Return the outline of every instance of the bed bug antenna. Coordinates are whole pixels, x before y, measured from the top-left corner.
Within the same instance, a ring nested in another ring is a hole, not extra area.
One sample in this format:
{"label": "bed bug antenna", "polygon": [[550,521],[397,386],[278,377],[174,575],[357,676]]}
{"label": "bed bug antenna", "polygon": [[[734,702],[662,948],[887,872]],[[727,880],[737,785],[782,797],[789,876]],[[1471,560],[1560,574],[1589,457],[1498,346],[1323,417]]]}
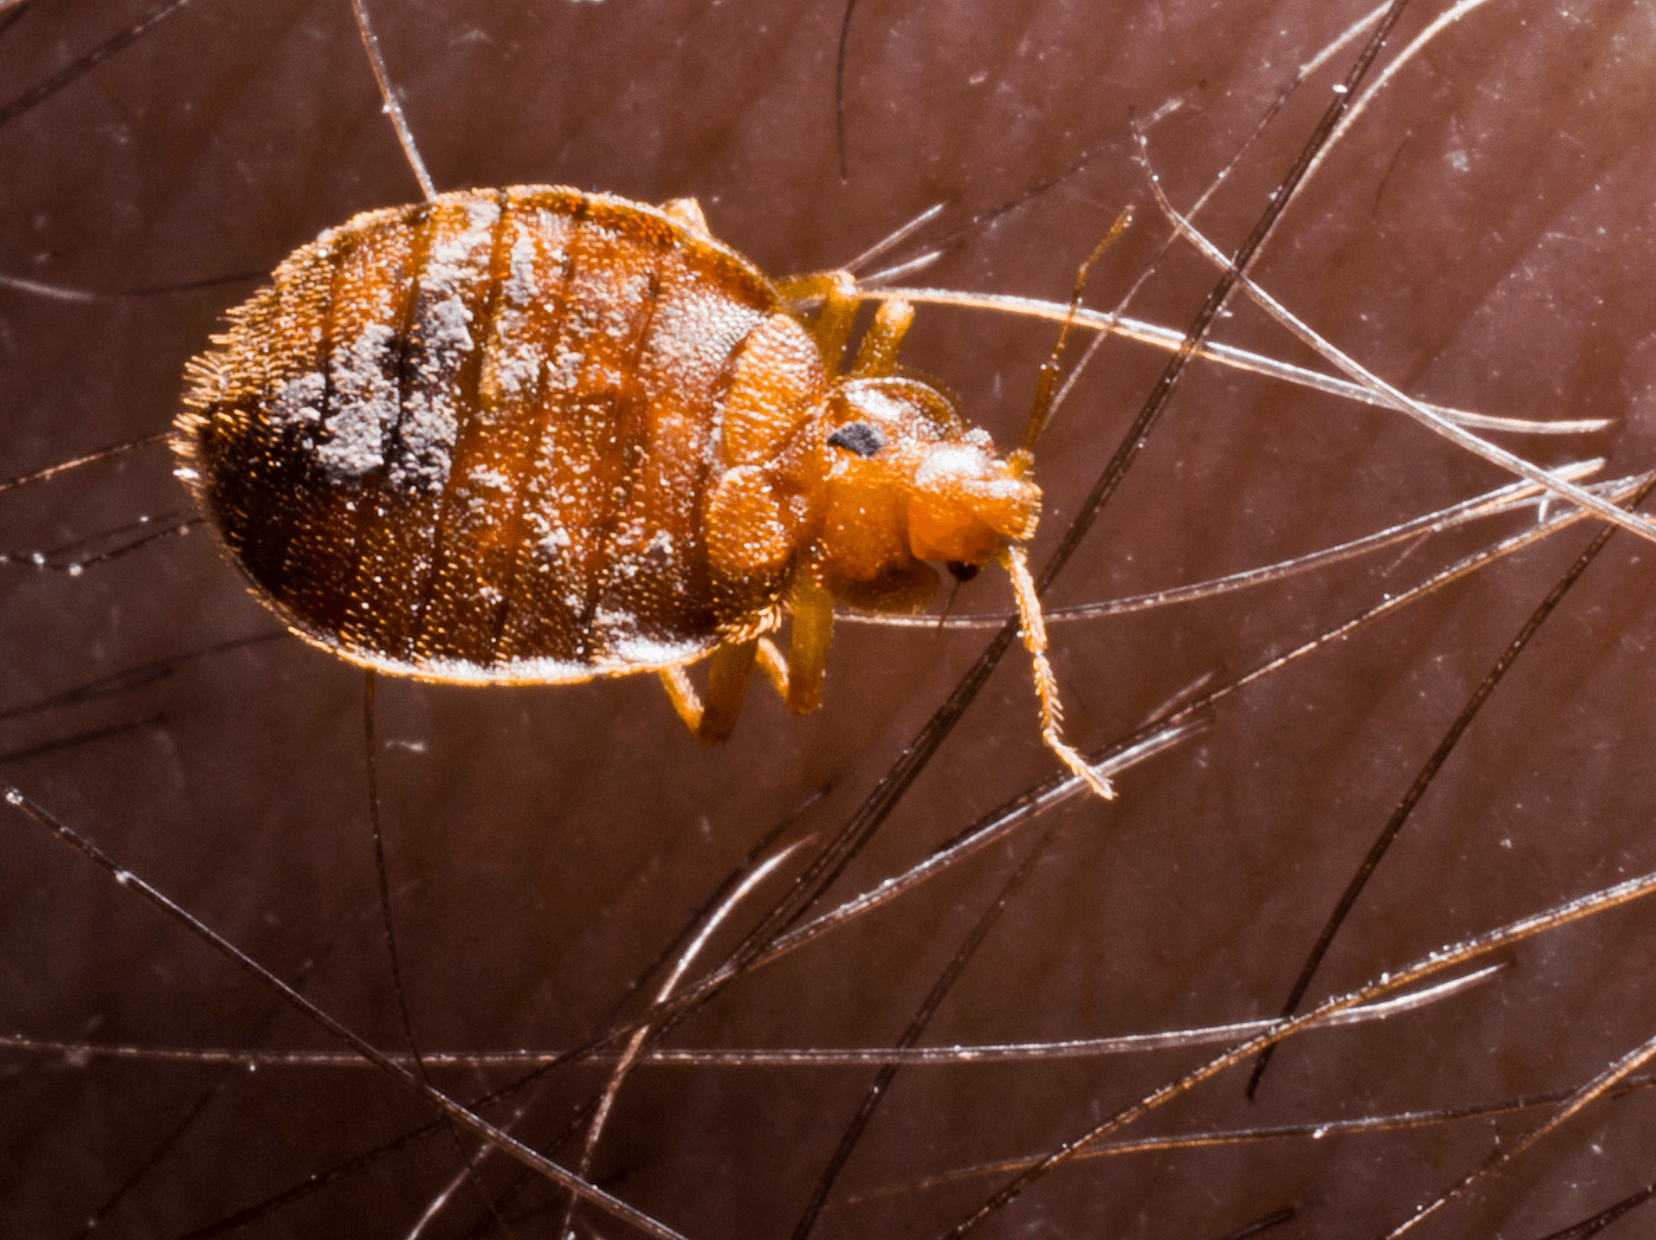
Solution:
{"label": "bed bug antenna", "polygon": [[[1042,740],[1064,765],[1102,799],[1114,799],[1113,785],[1061,737],[1062,708],[1056,679],[1046,654],[1047,636],[1037,588],[1029,572],[1026,553],[1020,543],[1007,542],[997,557],[1008,573],[1013,586],[1024,644],[1031,655],[1034,685],[1040,706]],[[1062,356],[1083,296],[1090,268],[1130,225],[1133,211],[1129,205],[1118,215],[1108,231],[1078,268],[1069,309],[1051,353],[1039,370],[1035,396],[1021,447],[1006,458],[1015,477],[1027,476],[1033,466],[1035,445],[1050,413]]]}
{"label": "bed bug antenna", "polygon": [[1131,224],[1134,209],[1128,204],[1118,215],[1107,232],[1079,267],[1067,314],[1051,353],[1039,371],[1036,394],[1020,452],[1031,457],[1037,441],[1051,412],[1062,353],[1075,322],[1091,267]]}
{"label": "bed bug antenna", "polygon": [[[1029,572],[1023,545],[1007,542],[997,558],[1006,569],[1013,586],[1024,644],[1031,655],[1033,679],[1040,706],[1042,740],[1064,765],[1102,799],[1114,799],[1113,785],[1061,737],[1062,708],[1056,679],[1046,654],[1047,636],[1038,590]],[[1015,476],[1024,477],[1033,467],[1035,445],[1050,413],[1063,351],[1074,325],[1091,267],[1131,224],[1132,207],[1126,206],[1078,269],[1068,311],[1048,359],[1041,365],[1033,402],[1022,445],[1006,459]]]}
{"label": "bed bug antenna", "polygon": [[1093,792],[1103,799],[1114,799],[1115,793],[1109,780],[1088,763],[1061,735],[1062,709],[1056,680],[1046,655],[1047,639],[1043,615],[1035,585],[1027,566],[1027,559],[1022,545],[1010,544],[1002,551],[1001,560],[1013,584],[1024,643],[1031,656],[1034,683],[1040,706],[1042,740],[1067,769],[1084,781]]}

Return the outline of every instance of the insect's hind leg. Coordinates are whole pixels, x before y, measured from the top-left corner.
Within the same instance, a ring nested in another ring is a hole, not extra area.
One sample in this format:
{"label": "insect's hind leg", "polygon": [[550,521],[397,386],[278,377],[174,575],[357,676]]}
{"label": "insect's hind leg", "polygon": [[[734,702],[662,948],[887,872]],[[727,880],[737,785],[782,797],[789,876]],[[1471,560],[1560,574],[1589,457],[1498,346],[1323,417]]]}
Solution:
{"label": "insect's hind leg", "polygon": [[726,644],[717,648],[709,660],[705,699],[697,692],[683,666],[662,669],[659,674],[677,713],[698,740],[707,744],[721,743],[729,738],[739,717],[746,689],[758,650],[759,638],[743,642]]}

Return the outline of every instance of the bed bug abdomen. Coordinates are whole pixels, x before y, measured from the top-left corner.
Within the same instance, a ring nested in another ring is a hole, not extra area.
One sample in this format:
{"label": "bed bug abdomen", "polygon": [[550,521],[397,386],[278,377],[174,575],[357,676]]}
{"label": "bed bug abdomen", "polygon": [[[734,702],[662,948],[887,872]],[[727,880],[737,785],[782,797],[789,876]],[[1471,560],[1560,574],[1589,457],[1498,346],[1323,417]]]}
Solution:
{"label": "bed bug abdomen", "polygon": [[[779,309],[776,290],[740,256],[665,214],[624,200],[545,186],[448,194],[429,204],[366,213],[295,252],[259,293],[230,314],[230,329],[193,365],[178,440],[183,475],[254,587],[297,633],[356,662],[406,675],[456,681],[566,681],[674,665],[776,623],[787,566],[735,578],[709,567],[701,520],[703,496],[730,465],[721,431],[724,403],[751,353],[774,349],[777,330],[809,340]],[[767,427],[732,426],[734,444],[776,443],[824,384],[820,360],[767,376]]]}

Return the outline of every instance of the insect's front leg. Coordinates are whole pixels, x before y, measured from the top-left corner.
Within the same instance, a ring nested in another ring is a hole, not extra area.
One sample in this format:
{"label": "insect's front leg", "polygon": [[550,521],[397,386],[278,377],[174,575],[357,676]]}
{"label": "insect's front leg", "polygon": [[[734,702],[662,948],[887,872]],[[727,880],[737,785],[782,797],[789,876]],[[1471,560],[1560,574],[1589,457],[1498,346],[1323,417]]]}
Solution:
{"label": "insect's front leg", "polygon": [[882,377],[894,374],[898,352],[915,315],[914,307],[904,299],[880,302],[872,323],[862,339],[849,374],[858,377]]}

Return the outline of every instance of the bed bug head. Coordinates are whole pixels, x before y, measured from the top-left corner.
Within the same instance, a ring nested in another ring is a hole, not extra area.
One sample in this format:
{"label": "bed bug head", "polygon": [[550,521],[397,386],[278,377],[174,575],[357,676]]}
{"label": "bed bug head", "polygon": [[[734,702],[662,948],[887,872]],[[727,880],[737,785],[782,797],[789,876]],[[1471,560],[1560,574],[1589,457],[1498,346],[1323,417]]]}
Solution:
{"label": "bed bug head", "polygon": [[958,579],[966,579],[1011,543],[1026,540],[1034,534],[1041,502],[1040,489],[1024,475],[1029,463],[1022,454],[1000,457],[986,432],[967,425],[946,396],[930,385],[907,377],[843,379],[827,397],[817,450],[823,498],[823,523],[806,559],[813,576],[833,594],[857,605],[899,609],[924,602],[935,591],[937,576],[924,562],[943,562]]}
{"label": "bed bug head", "polygon": [[836,383],[827,397],[815,447],[820,479],[821,523],[805,557],[805,568],[823,590],[854,605],[893,610],[921,604],[936,590],[937,576],[925,561],[942,561],[956,578],[964,580],[991,559],[1005,567],[1013,586],[1024,642],[1032,657],[1044,742],[1101,798],[1114,796],[1109,782],[1061,738],[1057,684],[1046,656],[1046,631],[1038,595],[1021,544],[1034,535],[1042,493],[1026,475],[1032,460],[1027,450],[1000,457],[985,431],[967,425],[946,396],[926,383],[903,377],[853,377]]}

